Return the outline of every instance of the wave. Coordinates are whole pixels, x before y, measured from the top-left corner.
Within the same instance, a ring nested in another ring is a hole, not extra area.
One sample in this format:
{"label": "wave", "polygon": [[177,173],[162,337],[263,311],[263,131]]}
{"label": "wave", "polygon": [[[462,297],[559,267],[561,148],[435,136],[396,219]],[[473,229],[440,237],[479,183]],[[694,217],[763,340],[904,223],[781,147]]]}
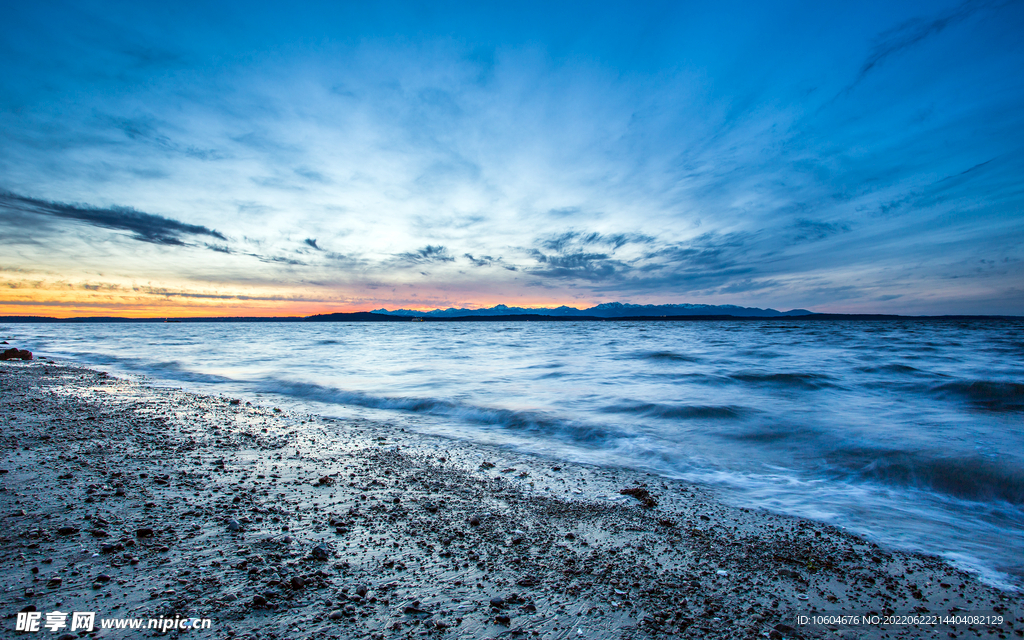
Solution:
{"label": "wave", "polygon": [[837,462],[839,467],[846,470],[843,475],[851,474],[858,480],[927,490],[973,501],[988,502],[995,500],[1019,506],[1024,505],[1024,470],[1013,464],[1003,464],[998,461],[978,456],[950,457],[926,451],[916,452],[860,448],[836,452],[842,457]]}
{"label": "wave", "polygon": [[590,446],[602,446],[609,441],[631,437],[626,433],[600,426],[565,420],[534,411],[523,411],[477,406],[439,398],[395,397],[379,396],[308,383],[272,381],[268,380],[264,390],[301,399],[339,405],[349,405],[373,409],[405,411],[435,416],[450,417],[465,422],[539,434],[568,440]]}
{"label": "wave", "polygon": [[949,377],[945,374],[927,371],[912,366],[901,364],[886,364],[888,365],[868,366],[857,367],[856,370],[865,373],[898,374],[931,377]]}
{"label": "wave", "polygon": [[758,385],[767,385],[812,390],[836,386],[830,376],[824,374],[806,373],[751,373],[732,373],[728,377],[735,381]]}
{"label": "wave", "polygon": [[636,358],[657,361],[663,361],[694,362],[698,362],[702,360],[700,357],[687,354],[683,354],[669,351],[656,351],[654,352],[641,352],[632,356]]}
{"label": "wave", "polygon": [[671,405],[652,403],[628,403],[602,407],[600,411],[604,413],[625,413],[672,419],[734,419],[754,411],[743,407],[733,406]]}
{"label": "wave", "polygon": [[959,381],[946,383],[932,387],[932,391],[940,395],[959,397],[969,402],[976,407],[990,411],[1001,412],[1024,411],[1024,383],[976,380],[974,381]]}

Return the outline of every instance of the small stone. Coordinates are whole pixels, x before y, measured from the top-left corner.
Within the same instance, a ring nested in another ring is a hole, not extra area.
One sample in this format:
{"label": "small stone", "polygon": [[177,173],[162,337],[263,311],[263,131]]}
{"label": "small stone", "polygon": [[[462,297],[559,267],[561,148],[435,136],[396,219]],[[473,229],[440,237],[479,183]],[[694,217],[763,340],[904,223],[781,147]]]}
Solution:
{"label": "small stone", "polygon": [[505,626],[510,626],[511,620],[509,616],[505,615],[499,615],[495,617],[495,622],[500,625]]}
{"label": "small stone", "polygon": [[154,531],[152,527],[144,527],[136,530],[136,538],[148,538],[153,537]]}
{"label": "small stone", "polygon": [[112,579],[110,575],[105,574],[101,574],[96,577],[96,582],[102,583],[106,583],[110,581]]}
{"label": "small stone", "polygon": [[59,576],[54,576],[48,581],[47,586],[49,588],[56,588],[62,586],[62,578]]}
{"label": "small stone", "polygon": [[361,597],[365,597],[368,591],[368,588],[364,585],[360,585],[356,587],[356,594]]}
{"label": "small stone", "polygon": [[71,526],[61,526],[57,531],[59,535],[63,536],[72,535],[79,532],[78,528]]}
{"label": "small stone", "polygon": [[95,529],[90,531],[90,533],[93,537],[100,538],[104,538],[109,536],[108,532],[104,530],[100,529]]}
{"label": "small stone", "polygon": [[503,607],[505,603],[504,599],[499,596],[490,599],[490,604],[491,606],[499,609]]}
{"label": "small stone", "polygon": [[340,610],[335,610],[330,612],[328,616],[330,620],[339,620],[344,618],[344,611]]}
{"label": "small stone", "polygon": [[263,607],[267,605],[267,600],[264,596],[260,595],[254,595],[252,599],[252,605],[255,607]]}
{"label": "small stone", "polygon": [[470,518],[469,522],[470,526],[474,526],[475,527],[480,525],[481,523],[480,519],[476,516],[475,515]]}
{"label": "small stone", "polygon": [[238,532],[241,528],[241,524],[236,519],[232,518],[228,520],[227,525],[228,530],[232,532]]}
{"label": "small stone", "polygon": [[319,560],[326,561],[329,557],[329,550],[325,545],[321,544],[316,546],[312,548],[311,554],[314,559]]}
{"label": "small stone", "polygon": [[305,585],[305,580],[300,576],[293,576],[290,581],[290,585],[293,590],[297,590],[303,588]]}

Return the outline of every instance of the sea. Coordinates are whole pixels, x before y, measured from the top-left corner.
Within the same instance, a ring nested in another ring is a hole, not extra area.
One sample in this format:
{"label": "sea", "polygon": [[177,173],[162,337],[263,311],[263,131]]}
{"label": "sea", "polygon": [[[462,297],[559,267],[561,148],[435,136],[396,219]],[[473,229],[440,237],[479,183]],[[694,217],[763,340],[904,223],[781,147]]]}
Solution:
{"label": "sea", "polygon": [[0,324],[0,335],[16,346],[158,384],[252,399],[332,418],[364,417],[400,428],[577,462],[624,467],[704,485],[727,503],[829,522],[884,545],[937,555],[999,587],[1018,590],[1024,582],[1024,320],[979,319],[805,320],[388,322]]}

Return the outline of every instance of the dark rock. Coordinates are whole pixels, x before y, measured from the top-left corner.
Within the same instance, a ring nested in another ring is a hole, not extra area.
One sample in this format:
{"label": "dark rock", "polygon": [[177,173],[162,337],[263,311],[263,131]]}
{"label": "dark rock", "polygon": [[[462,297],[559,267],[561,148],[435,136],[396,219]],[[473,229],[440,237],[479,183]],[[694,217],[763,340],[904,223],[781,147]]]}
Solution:
{"label": "dark rock", "polygon": [[470,525],[475,527],[480,525],[481,523],[480,519],[476,516],[475,515],[470,518],[469,523]]}
{"label": "dark rock", "polygon": [[629,495],[640,501],[643,507],[648,508],[653,508],[657,506],[657,502],[646,489],[639,487],[630,487],[632,488],[622,489],[619,493],[623,495]]}
{"label": "dark rock", "polygon": [[495,617],[495,623],[504,626],[510,626],[511,620],[509,616],[505,615],[499,615]]}
{"label": "dark rock", "polygon": [[263,607],[267,605],[267,599],[262,595],[257,594],[253,596],[252,601],[252,606],[257,607]]}
{"label": "dark rock", "polygon": [[340,610],[335,610],[330,612],[329,616],[328,616],[330,620],[339,620],[344,618],[344,611]]}
{"label": "dark rock", "polygon": [[144,527],[136,530],[136,538],[148,538],[153,537],[154,531],[152,527]]}
{"label": "dark rock", "polygon": [[368,591],[368,588],[364,585],[360,585],[356,587],[356,594],[361,597],[365,597]]}
{"label": "dark rock", "polygon": [[90,533],[93,537],[100,538],[108,537],[109,535],[107,531],[100,529],[95,529],[90,531]]}
{"label": "dark rock", "polygon": [[56,588],[62,586],[62,578],[59,576],[54,576],[48,581],[47,586],[49,588]]}
{"label": "dark rock", "polygon": [[325,561],[329,558],[330,554],[329,550],[327,546],[323,544],[319,544],[314,547],[311,552],[312,557],[317,560]]}
{"label": "dark rock", "polygon": [[491,606],[499,609],[503,607],[505,603],[504,598],[497,596],[490,599],[490,604]]}
{"label": "dark rock", "polygon": [[241,526],[237,519],[232,518],[227,521],[227,526],[228,530],[232,532],[236,532],[240,530]]}
{"label": "dark rock", "polygon": [[27,360],[31,360],[33,356],[31,352],[26,350],[20,350],[16,348],[12,348],[4,351],[0,355],[0,360],[10,360],[14,359]]}
{"label": "dark rock", "polygon": [[527,587],[535,586],[541,583],[540,579],[535,576],[530,575],[526,575],[519,579],[516,584],[520,586]]}
{"label": "dark rock", "polygon": [[72,535],[79,532],[78,528],[71,526],[61,526],[57,531],[59,535],[63,536]]}
{"label": "dark rock", "polygon": [[300,576],[295,576],[290,579],[290,585],[293,590],[299,590],[305,586],[305,580]]}

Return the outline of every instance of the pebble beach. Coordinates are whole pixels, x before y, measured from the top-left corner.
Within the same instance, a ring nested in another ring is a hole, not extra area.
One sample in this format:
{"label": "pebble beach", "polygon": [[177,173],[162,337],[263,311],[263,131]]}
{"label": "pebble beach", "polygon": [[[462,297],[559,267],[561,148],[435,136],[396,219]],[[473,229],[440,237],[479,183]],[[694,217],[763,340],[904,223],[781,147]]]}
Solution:
{"label": "pebble beach", "polygon": [[[570,464],[502,449],[403,431],[384,422],[291,413],[253,399],[205,395],[152,386],[59,360],[0,361],[3,408],[0,461],[0,550],[2,637],[27,637],[15,631],[18,612],[93,611],[98,618],[209,618],[210,628],[187,633],[214,638],[822,638],[1023,637],[1024,609],[1020,592],[992,587],[937,558],[889,550],[836,527],[764,511],[726,506],[705,488],[625,469]],[[98,628],[88,632],[40,631],[43,636],[115,638],[185,634]]]}

